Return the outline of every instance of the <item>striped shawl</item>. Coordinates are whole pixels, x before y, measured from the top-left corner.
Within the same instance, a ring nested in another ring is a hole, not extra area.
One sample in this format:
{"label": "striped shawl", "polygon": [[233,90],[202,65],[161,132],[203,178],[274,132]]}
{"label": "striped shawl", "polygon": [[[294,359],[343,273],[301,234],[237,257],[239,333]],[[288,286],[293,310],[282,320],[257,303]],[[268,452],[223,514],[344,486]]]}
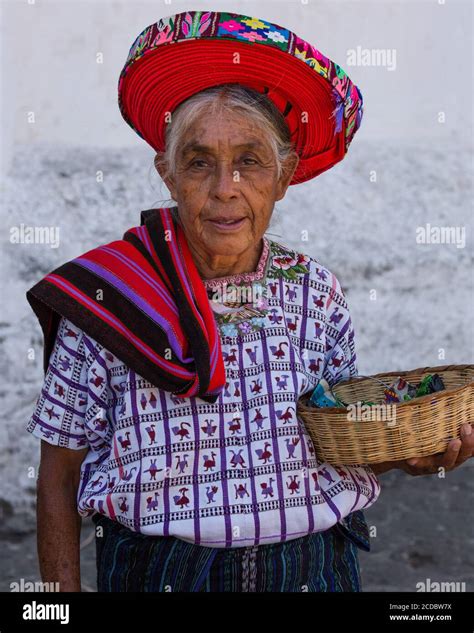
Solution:
{"label": "striped shawl", "polygon": [[217,327],[205,288],[193,260],[183,231],[173,214],[173,207],[141,211],[141,224],[126,231],[122,239],[95,248],[53,270],[26,292],[26,297],[39,320],[44,336],[44,371],[47,370],[61,315],[67,318],[155,386],[181,397],[198,396],[214,404],[225,383],[225,373]]}

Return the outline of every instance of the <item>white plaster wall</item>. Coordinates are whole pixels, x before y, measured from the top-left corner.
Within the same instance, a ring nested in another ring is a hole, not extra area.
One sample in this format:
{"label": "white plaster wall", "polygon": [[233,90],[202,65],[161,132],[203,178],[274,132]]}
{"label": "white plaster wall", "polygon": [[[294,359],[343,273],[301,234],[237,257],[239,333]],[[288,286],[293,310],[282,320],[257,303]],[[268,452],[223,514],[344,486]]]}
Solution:
{"label": "white plaster wall", "polygon": [[[156,0],[2,0],[1,117],[3,170],[10,165],[13,145],[19,142],[47,142],[71,145],[118,147],[145,144],[122,120],[117,104],[117,80],[132,41],[144,27],[161,17],[186,10],[230,10],[274,21],[289,28],[318,47],[341,65],[361,88],[365,102],[365,117],[359,135],[368,139],[417,139],[432,143],[455,138],[462,142],[472,140],[472,21],[473,3],[469,0],[332,0],[220,1],[167,2]],[[393,72],[384,67],[348,65],[348,50],[357,48],[395,49],[397,66]],[[437,121],[438,111],[446,112],[446,122],[441,124]],[[35,124],[27,122],[27,112],[35,112]],[[103,52],[104,64],[95,63],[97,52]]]}

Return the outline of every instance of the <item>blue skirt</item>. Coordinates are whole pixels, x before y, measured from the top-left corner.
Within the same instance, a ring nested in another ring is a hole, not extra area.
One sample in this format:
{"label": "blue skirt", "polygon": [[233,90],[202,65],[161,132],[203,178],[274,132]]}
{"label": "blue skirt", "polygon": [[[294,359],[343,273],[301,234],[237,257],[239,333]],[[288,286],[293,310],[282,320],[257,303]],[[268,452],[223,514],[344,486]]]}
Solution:
{"label": "blue skirt", "polygon": [[92,519],[96,526],[97,586],[99,592],[341,592],[361,592],[361,584],[357,545],[337,525],[330,529],[285,542],[251,547],[227,548],[213,548],[192,544],[175,537],[148,536],[137,533],[99,514],[95,514]]}

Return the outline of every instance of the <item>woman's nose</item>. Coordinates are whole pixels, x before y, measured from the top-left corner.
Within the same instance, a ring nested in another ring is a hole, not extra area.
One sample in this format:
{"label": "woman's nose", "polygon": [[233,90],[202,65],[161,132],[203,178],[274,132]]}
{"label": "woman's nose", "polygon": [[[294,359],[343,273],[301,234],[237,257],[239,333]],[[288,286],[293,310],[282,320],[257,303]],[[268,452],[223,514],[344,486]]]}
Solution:
{"label": "woman's nose", "polygon": [[211,194],[220,199],[227,199],[236,195],[238,191],[240,179],[240,175],[238,171],[231,163],[222,161],[217,164],[212,180],[211,189],[212,187]]}

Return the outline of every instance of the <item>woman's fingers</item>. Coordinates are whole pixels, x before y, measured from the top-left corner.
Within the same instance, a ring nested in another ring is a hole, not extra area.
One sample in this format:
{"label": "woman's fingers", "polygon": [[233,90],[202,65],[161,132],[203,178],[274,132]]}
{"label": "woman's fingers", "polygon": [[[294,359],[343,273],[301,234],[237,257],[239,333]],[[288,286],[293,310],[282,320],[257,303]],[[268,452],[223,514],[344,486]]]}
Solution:
{"label": "woman's fingers", "polygon": [[441,458],[439,463],[439,467],[441,467],[448,471],[455,467],[462,445],[462,441],[459,439],[454,439],[449,442],[447,449],[443,456]]}
{"label": "woman's fingers", "polygon": [[455,467],[461,448],[461,440],[456,439],[449,442],[446,452],[430,456],[409,459],[407,463],[411,466],[412,474],[418,475],[435,474],[442,468],[446,471],[448,471]]}
{"label": "woman's fingers", "polygon": [[433,462],[434,456],[426,456],[422,457],[411,458],[407,460],[408,465],[417,469],[425,469],[433,466]]}
{"label": "woman's fingers", "polygon": [[474,433],[472,430],[471,424],[464,424],[461,428],[461,437],[462,443],[461,448],[458,455],[456,466],[459,465],[468,459],[473,456],[474,450]]}
{"label": "woman's fingers", "polygon": [[[432,474],[438,471],[439,465],[439,454],[431,456],[412,458],[404,461],[404,464],[408,466],[408,468],[405,466],[404,470],[410,474],[414,476]],[[441,456],[445,456],[442,453]]]}
{"label": "woman's fingers", "polygon": [[441,467],[446,471],[452,470],[460,465],[468,459],[474,456],[474,425],[467,423],[461,427],[461,438],[457,438],[450,441],[445,452],[430,456],[410,458],[401,462],[401,468],[410,474],[415,475],[424,475],[437,473]]}

